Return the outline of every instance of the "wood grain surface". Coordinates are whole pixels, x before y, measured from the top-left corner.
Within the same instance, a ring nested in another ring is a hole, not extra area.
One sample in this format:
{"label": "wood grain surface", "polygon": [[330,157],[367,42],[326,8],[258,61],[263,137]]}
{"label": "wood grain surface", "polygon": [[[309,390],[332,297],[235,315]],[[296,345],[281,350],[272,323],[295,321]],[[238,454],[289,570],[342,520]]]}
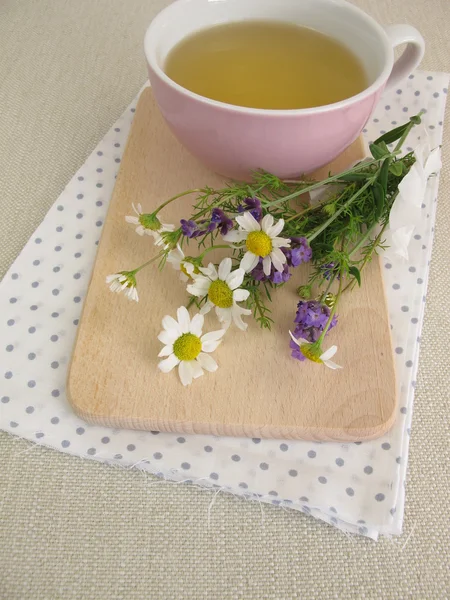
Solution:
{"label": "wood grain surface", "polygon": [[[298,362],[290,357],[288,330],[292,328],[298,298],[294,289],[307,278],[307,268],[298,268],[290,282],[274,294],[273,315],[275,322],[272,332],[264,331],[250,319],[247,333],[232,327],[214,355],[220,368],[215,374],[207,373],[187,388],[181,385],[176,370],[164,375],[156,367],[161,346],[157,338],[164,314],[175,315],[177,308],[186,302],[185,286],[168,264],[161,273],[154,264],[140,273],[138,282],[140,303],[131,302],[121,295],[111,293],[105,283],[106,275],[140,265],[156,253],[151,236],[137,236],[132,226],[125,223],[124,216],[132,214],[131,203],[141,203],[145,212],[150,212],[164,200],[183,190],[206,185],[222,188],[224,180],[206,169],[187,153],[171,135],[154,103],[151,90],[147,88],[141,96],[114,190],[81,320],[68,378],[68,397],[76,413],[87,422],[109,426],[146,430],[271,438],[357,441],[380,437],[394,422],[397,392],[388,318],[379,262],[373,260],[364,274],[363,287],[345,296],[339,307],[339,325],[327,336],[325,345],[338,344],[336,361],[344,367],[341,371],[331,371],[322,365]],[[193,198],[187,197],[164,208],[163,221],[174,223],[189,215]],[[363,144],[359,140],[336,161],[322,170],[321,176],[329,170],[339,171],[363,156]],[[205,319],[204,332],[218,328],[216,317],[211,312]]]}

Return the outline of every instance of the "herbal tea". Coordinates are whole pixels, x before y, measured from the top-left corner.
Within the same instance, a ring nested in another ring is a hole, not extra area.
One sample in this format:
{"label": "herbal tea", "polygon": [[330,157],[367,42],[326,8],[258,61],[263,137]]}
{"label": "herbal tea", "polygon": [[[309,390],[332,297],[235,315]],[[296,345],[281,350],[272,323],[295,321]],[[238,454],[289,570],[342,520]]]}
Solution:
{"label": "herbal tea", "polygon": [[364,90],[367,85],[367,79],[363,66],[357,57],[341,43],[326,35],[308,28],[283,23],[259,21],[250,21],[216,26],[198,32],[180,42],[169,54],[165,66],[165,72],[174,81],[192,92],[218,101],[241,106],[268,109],[296,109],[314,107],[333,103],[350,97]]}

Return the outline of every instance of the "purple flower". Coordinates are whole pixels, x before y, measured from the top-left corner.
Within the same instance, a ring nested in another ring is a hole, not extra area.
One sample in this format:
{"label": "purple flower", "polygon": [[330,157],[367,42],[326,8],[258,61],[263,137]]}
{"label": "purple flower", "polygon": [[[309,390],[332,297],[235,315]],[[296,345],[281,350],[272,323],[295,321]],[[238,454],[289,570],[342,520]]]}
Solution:
{"label": "purple flower", "polygon": [[181,222],[181,227],[183,235],[189,238],[194,238],[204,234],[207,232],[207,229],[203,230],[199,230],[199,225],[195,221],[189,220],[181,219],[180,224]]}
{"label": "purple flower", "polygon": [[239,213],[249,211],[255,219],[259,222],[262,217],[262,210],[261,203],[259,199],[255,197],[248,197],[243,200],[243,204],[239,205],[237,209]]}
{"label": "purple flower", "polygon": [[332,262],[320,266],[322,267],[320,268],[324,271],[324,275],[325,279],[329,280],[333,275],[336,275],[336,279],[340,279],[339,273],[336,268],[337,267],[336,263]]}
{"label": "purple flower", "polygon": [[[319,338],[327,323],[331,312],[329,307],[317,301],[300,301],[297,306],[297,311],[294,321],[296,325],[293,335],[297,339],[301,338],[306,340],[311,343],[316,342]],[[292,357],[302,361],[305,358],[297,344],[291,340],[290,345]],[[337,317],[334,315],[327,333],[337,324]]]}
{"label": "purple flower", "polygon": [[279,284],[287,282],[291,276],[288,266],[285,262],[284,266],[283,271],[278,271],[272,266],[270,275],[266,276],[263,270],[263,261],[261,257],[258,264],[251,272],[251,276],[258,281],[265,282],[270,281],[275,284]]}
{"label": "purple flower", "polygon": [[303,263],[309,262],[312,257],[312,251],[310,247],[306,238],[302,237],[291,237],[291,245],[288,253],[284,252],[288,260],[289,266],[296,267]]}
{"label": "purple flower", "polygon": [[226,235],[233,227],[233,221],[219,208],[215,208],[212,210],[210,223],[208,226],[208,230],[209,232],[213,231],[219,227],[221,235]]}

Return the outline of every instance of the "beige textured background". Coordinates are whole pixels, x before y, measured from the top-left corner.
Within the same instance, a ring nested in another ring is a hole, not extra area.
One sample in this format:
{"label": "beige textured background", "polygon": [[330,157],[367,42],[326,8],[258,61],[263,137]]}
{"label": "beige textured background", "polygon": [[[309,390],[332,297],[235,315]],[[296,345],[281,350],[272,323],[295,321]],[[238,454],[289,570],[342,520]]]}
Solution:
{"label": "beige textured background", "polygon": [[[450,269],[447,237],[450,230],[448,120],[439,207],[413,423],[404,536],[375,543],[361,538],[348,539],[338,531],[303,515],[265,506],[263,523],[259,506],[227,495],[216,496],[208,529],[207,513],[211,495],[195,488],[157,482],[137,471],[124,471],[64,455],[0,434],[0,598],[9,600],[96,599],[248,599],[409,598],[430,599],[449,598],[449,454],[448,450],[450,377],[448,354]],[[0,7],[0,272],[2,276],[67,182],[145,81],[142,39],[146,25],[166,1],[157,0],[1,0]],[[409,22],[420,28],[427,42],[425,69],[450,71],[450,0],[354,0],[381,22]]]}

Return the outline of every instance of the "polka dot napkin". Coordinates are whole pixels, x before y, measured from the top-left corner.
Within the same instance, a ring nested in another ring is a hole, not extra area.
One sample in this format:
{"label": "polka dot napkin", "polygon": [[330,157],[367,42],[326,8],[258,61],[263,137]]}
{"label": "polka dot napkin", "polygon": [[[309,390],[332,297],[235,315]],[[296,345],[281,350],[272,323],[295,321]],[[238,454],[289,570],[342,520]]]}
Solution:
{"label": "polka dot napkin", "polygon": [[[410,245],[408,263],[385,260],[383,271],[386,286],[400,392],[397,421],[391,431],[381,439],[364,443],[321,443],[171,434],[117,430],[88,425],[73,414],[65,396],[66,373],[102,227],[134,111],[134,101],[71,180],[6,275],[0,287],[0,428],[23,438],[83,457],[130,467],[135,466],[171,480],[192,482],[199,485],[298,510],[323,520],[345,531],[377,538],[378,534],[401,534],[404,502],[404,489],[413,401],[437,199],[438,178],[431,179],[422,206],[423,216]],[[385,94],[365,132],[368,142],[425,108],[424,123],[434,147],[441,142],[448,76],[444,74],[416,72],[400,87]],[[416,131],[410,144],[415,145],[420,132]]]}

